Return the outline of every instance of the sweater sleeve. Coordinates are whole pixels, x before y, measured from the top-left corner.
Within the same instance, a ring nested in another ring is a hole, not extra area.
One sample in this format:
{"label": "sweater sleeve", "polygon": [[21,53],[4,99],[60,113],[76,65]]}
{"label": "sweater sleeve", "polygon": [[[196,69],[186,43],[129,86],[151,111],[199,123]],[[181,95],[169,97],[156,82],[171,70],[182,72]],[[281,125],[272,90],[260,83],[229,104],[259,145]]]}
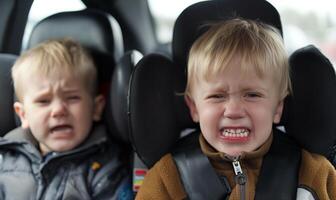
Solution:
{"label": "sweater sleeve", "polygon": [[302,158],[300,171],[299,182],[300,187],[308,188],[318,199],[336,199],[336,170],[328,160],[324,157],[320,155],[310,153],[304,150],[302,152]]}
{"label": "sweater sleeve", "polygon": [[149,170],[139,191],[136,197],[136,200],[154,200],[161,199],[159,200],[182,199],[186,199],[186,195],[184,191],[183,186],[180,180],[178,171],[171,155],[172,154],[167,154],[159,161]]}

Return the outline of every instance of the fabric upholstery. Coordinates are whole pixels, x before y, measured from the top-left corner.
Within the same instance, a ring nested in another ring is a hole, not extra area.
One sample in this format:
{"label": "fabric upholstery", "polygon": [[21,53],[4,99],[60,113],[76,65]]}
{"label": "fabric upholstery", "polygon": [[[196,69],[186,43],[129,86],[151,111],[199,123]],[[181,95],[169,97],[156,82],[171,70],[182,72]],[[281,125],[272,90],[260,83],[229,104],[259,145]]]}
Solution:
{"label": "fabric upholstery", "polygon": [[293,93],[287,100],[285,104],[285,110],[282,122],[285,127],[287,132],[297,140],[300,145],[312,152],[322,154],[328,157],[331,151],[332,146],[336,144],[336,77],[334,68],[330,62],[316,47],[310,45],[297,50],[290,56],[291,76],[293,89]]}
{"label": "fabric upholstery", "polygon": [[6,54],[0,54],[0,89],[1,93],[0,102],[0,136],[3,136],[8,132],[16,127],[15,117],[15,113],[13,108],[14,96],[14,91],[12,83],[11,74],[11,68],[15,61],[17,57],[16,55]]}

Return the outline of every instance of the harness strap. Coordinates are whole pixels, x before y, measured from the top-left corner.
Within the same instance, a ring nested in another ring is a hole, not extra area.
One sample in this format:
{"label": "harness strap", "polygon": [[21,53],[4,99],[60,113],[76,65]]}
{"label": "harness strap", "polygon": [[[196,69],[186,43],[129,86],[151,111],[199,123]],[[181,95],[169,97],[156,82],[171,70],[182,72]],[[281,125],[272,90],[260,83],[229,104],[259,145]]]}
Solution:
{"label": "harness strap", "polygon": [[273,138],[273,142],[268,154],[264,157],[263,162],[258,179],[258,182],[256,188],[256,193],[255,200],[265,200],[270,199],[285,200],[296,199],[296,195],[298,184],[298,173],[301,160],[301,149],[285,134],[277,130],[274,130]]}
{"label": "harness strap", "polygon": [[192,149],[188,149],[185,153],[179,153],[173,156],[177,165],[177,167],[180,173],[182,182],[186,191],[188,195],[189,199],[193,200],[216,199],[225,199],[231,191],[230,187],[226,180],[226,184],[222,184],[220,177],[216,173],[209,161],[207,157],[202,153],[200,148],[196,148]]}
{"label": "harness strap", "polygon": [[[298,173],[301,156],[301,149],[285,135],[276,130],[274,130],[273,138],[274,137],[269,153],[264,158],[263,163],[258,180],[255,199],[260,200],[286,200],[295,199],[296,195],[298,180]],[[196,141],[198,134],[193,134],[193,138],[189,138],[194,142],[189,141],[189,145],[184,146],[182,142],[181,148],[174,152],[172,154],[178,169],[185,190],[190,200],[213,199],[225,199],[229,195],[231,191],[230,187],[225,180],[222,182],[207,157],[201,151],[198,140]]]}

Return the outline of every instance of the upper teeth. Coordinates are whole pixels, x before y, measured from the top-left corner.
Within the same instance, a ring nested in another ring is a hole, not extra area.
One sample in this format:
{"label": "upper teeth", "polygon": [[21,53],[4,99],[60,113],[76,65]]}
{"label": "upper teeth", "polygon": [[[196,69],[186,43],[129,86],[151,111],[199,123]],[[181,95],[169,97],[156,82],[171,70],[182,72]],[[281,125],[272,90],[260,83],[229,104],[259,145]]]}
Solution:
{"label": "upper teeth", "polygon": [[231,137],[247,137],[249,133],[250,132],[246,129],[224,129],[223,134],[224,136]]}

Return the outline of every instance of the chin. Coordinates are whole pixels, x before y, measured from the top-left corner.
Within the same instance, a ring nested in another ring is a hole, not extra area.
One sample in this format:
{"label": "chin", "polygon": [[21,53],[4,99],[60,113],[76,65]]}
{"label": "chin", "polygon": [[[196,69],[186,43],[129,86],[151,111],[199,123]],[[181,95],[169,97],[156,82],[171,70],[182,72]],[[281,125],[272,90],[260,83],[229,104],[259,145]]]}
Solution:
{"label": "chin", "polygon": [[233,151],[226,153],[227,154],[234,157],[239,156],[241,155],[242,151],[237,151],[239,152],[235,151],[237,152],[231,152]]}
{"label": "chin", "polygon": [[238,156],[242,154],[242,152],[243,152],[247,151],[241,148],[229,147],[226,146],[226,148],[222,148],[221,147],[220,152],[222,152],[230,156]]}
{"label": "chin", "polygon": [[68,145],[66,146],[60,146],[53,148],[53,151],[58,152],[62,152],[69,151],[75,148],[75,147]]}

